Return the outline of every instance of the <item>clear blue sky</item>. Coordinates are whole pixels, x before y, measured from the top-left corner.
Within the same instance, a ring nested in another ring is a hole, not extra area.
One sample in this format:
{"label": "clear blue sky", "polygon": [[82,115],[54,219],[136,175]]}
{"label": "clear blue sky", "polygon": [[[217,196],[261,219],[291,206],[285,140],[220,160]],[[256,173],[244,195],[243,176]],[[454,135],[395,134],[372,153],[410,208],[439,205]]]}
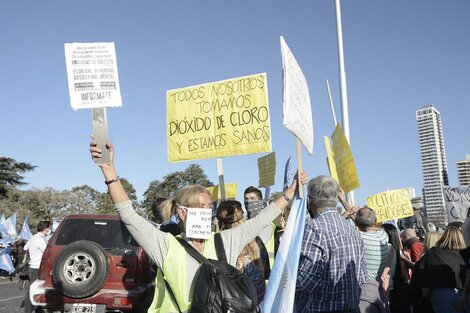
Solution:
{"label": "clear blue sky", "polygon": [[[117,150],[116,163],[120,176],[125,177],[134,185],[140,198],[152,180],[161,178],[170,172],[185,169],[190,162],[171,164],[167,163],[166,126],[166,90],[263,72],[267,72],[270,104],[273,149],[277,153],[278,168],[274,190],[280,190],[283,177],[283,164],[291,154],[295,156],[295,139],[282,125],[282,84],[279,36],[283,35],[303,70],[309,85],[314,125],[314,153],[309,157],[304,149],[303,164],[310,177],[327,173],[323,135],[331,135],[334,128],[324,81],[329,79],[338,118],[340,110],[335,12],[333,0],[270,1],[265,0],[219,1],[70,1],[55,0],[51,1],[2,1],[0,5],[0,92],[1,124],[0,155],[37,165],[37,169],[25,176],[28,187],[66,189],[85,184],[105,192],[102,175],[90,158],[87,146],[91,132],[91,112],[87,110],[73,111],[70,106],[64,55],[64,42],[115,42],[118,61],[123,107],[108,109],[110,137]],[[351,142],[361,185],[356,194],[356,203],[364,203],[367,196],[390,189],[412,186],[421,195],[422,178],[415,110],[432,103],[441,111],[451,185],[457,185],[456,162],[470,152],[468,125],[470,114],[470,2],[466,0],[397,0],[393,1],[355,0],[342,2],[343,31],[349,102]],[[258,184],[257,158],[263,155],[244,155],[224,159],[225,182],[239,182],[239,194],[245,186]],[[197,160],[213,183],[217,182],[216,160]]]}

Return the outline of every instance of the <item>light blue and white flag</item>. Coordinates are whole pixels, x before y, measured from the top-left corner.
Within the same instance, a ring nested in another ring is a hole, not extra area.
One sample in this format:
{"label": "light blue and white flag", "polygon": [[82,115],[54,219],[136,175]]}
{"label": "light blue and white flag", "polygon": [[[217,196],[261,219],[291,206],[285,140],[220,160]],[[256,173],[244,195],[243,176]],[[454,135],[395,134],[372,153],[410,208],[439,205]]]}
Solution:
{"label": "light blue and white flag", "polygon": [[19,235],[22,239],[26,240],[30,240],[32,236],[32,235],[28,222],[28,217],[26,217],[23,224],[22,228]]}
{"label": "light blue and white flag", "polygon": [[7,238],[4,238],[0,239],[0,246],[6,247],[6,246],[15,242],[16,240],[15,238],[11,237]]}
{"label": "light blue and white flag", "polygon": [[4,250],[3,248],[0,252],[0,269],[2,269],[10,273],[14,272],[15,270],[13,263],[10,256],[11,251],[13,247],[9,245]]}
{"label": "light blue and white flag", "polygon": [[[0,217],[0,224],[4,222],[5,220],[5,215],[2,211],[2,215]],[[2,236],[2,237],[6,237],[7,235],[7,234],[2,232],[1,230],[0,232]]]}
{"label": "light blue and white flag", "polygon": [[274,265],[270,275],[268,284],[262,305],[262,312],[281,313],[292,313],[294,310],[294,303],[298,266],[305,225],[307,207],[306,202],[306,196],[302,200],[296,196],[291,208],[287,224],[277,252]]}
{"label": "light blue and white flag", "polygon": [[16,237],[17,234],[16,229],[16,212],[7,219],[1,223],[0,224],[0,231],[7,234],[7,237]]}

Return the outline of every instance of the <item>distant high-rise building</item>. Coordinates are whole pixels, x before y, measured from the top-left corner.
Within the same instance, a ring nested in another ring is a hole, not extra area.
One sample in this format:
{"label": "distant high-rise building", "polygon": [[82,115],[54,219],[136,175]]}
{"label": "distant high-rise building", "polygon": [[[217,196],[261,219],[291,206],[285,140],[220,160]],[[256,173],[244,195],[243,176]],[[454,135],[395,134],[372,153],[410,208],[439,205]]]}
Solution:
{"label": "distant high-rise building", "polygon": [[442,189],[442,185],[448,185],[448,176],[444,142],[441,119],[439,111],[434,106],[430,105],[416,111],[416,117],[418,126],[421,160],[424,185],[424,201],[427,213],[428,221],[432,222],[439,226],[447,224],[447,218],[445,208],[445,202]]}
{"label": "distant high-rise building", "polygon": [[465,160],[461,161],[457,161],[457,167],[458,175],[459,185],[464,186],[470,186],[470,154],[467,154]]}

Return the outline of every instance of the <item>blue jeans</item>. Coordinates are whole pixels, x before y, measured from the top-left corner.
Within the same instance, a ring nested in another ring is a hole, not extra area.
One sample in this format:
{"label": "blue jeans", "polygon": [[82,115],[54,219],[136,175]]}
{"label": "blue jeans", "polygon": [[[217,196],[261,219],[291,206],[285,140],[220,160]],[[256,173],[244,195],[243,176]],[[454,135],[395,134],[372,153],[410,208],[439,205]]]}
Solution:
{"label": "blue jeans", "polygon": [[[434,313],[462,313],[459,307],[460,298],[463,294],[463,291],[458,289],[452,288],[432,288],[431,291],[430,301],[433,307]],[[465,312],[470,312],[470,308],[468,306]]]}

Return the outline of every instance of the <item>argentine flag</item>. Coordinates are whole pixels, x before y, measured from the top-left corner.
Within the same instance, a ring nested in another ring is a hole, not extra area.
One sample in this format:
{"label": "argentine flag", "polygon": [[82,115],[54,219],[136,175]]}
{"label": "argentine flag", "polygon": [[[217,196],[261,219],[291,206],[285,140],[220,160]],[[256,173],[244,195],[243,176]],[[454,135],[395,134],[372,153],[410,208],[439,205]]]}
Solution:
{"label": "argentine flag", "polygon": [[32,236],[32,235],[28,222],[28,217],[26,217],[23,224],[22,228],[19,235],[22,239],[26,240],[30,240]]}
{"label": "argentine flag", "polygon": [[302,199],[297,196],[292,205],[284,234],[281,239],[269,280],[264,299],[261,306],[262,312],[283,313],[292,313],[294,309],[294,302],[299,259],[303,237],[307,209],[306,204],[306,193],[304,192],[305,197]]}
{"label": "argentine flag", "polygon": [[[5,215],[3,212],[2,215],[0,217],[0,224],[2,224],[5,220]],[[5,238],[7,235],[3,232],[0,230],[0,232],[3,238]]]}
{"label": "argentine flag", "polygon": [[0,269],[2,269],[8,272],[9,273],[11,273],[15,271],[15,269],[10,256],[11,251],[13,247],[10,245],[9,244],[6,248],[1,250],[0,253]]}
{"label": "argentine flag", "polygon": [[16,237],[17,236],[16,227],[16,212],[4,221],[0,223],[0,232],[8,234],[7,235],[8,238],[8,236],[12,237]]}

